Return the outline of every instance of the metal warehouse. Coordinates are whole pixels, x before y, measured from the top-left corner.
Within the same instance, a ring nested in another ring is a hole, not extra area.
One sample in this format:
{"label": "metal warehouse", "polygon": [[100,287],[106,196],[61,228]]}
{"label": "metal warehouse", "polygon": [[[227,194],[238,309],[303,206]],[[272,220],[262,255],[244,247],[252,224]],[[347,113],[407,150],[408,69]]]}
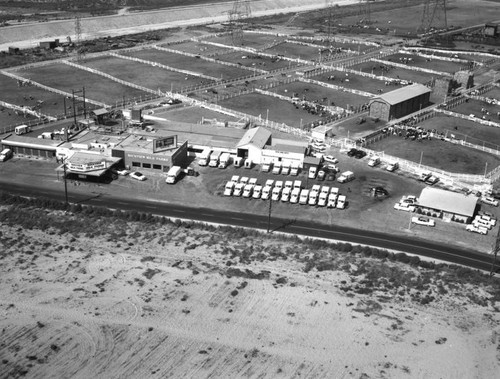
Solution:
{"label": "metal warehouse", "polygon": [[426,86],[419,84],[413,84],[387,93],[372,99],[369,104],[369,113],[370,117],[377,118],[387,121],[403,117],[419,110],[429,105],[431,90]]}
{"label": "metal warehouse", "polygon": [[454,221],[466,223],[470,222],[473,217],[476,210],[478,198],[472,195],[467,196],[463,194],[434,188],[427,187],[422,190],[418,202],[418,208],[420,213],[436,217],[442,217],[444,221]]}
{"label": "metal warehouse", "polygon": [[141,168],[167,172],[173,166],[184,166],[187,164],[188,152],[188,141],[178,145],[177,139],[177,135],[159,136],[161,135],[146,135],[138,134],[129,136],[112,148],[111,157],[122,158],[126,168]]}

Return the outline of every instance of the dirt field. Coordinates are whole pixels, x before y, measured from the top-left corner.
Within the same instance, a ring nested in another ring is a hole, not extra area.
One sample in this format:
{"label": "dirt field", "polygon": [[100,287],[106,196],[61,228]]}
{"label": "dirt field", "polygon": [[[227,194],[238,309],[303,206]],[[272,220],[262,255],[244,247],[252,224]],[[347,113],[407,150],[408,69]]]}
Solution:
{"label": "dirt field", "polygon": [[500,105],[489,104],[485,102],[477,100],[469,99],[469,101],[462,104],[452,109],[452,111],[463,114],[468,115],[473,114],[475,117],[499,123],[500,121],[500,117],[497,112],[500,112]]}
{"label": "dirt field", "polygon": [[[20,229],[8,207],[0,211],[2,222],[0,265],[2,274],[0,278],[0,376],[34,378],[49,377],[222,377],[275,378],[307,377],[366,378],[438,377],[454,379],[463,375],[469,378],[493,377],[498,370],[499,320],[498,303],[486,301],[497,291],[492,287],[454,281],[454,273],[445,271],[437,279],[433,271],[345,253],[311,244],[207,228],[186,228],[175,224],[155,225],[35,210],[17,209],[17,220],[31,216],[33,227]],[[40,229],[42,224],[52,225],[44,233]],[[322,255],[331,266],[320,264]]]}
{"label": "dirt field", "polygon": [[272,58],[260,55],[255,55],[250,53],[240,52],[234,52],[230,53],[219,54],[216,58],[224,61],[238,64],[247,67],[261,69],[259,70],[271,71],[283,68],[289,68],[297,66],[297,63],[282,59]]}
{"label": "dirt field", "polygon": [[422,155],[422,165],[430,166],[450,172],[483,175],[485,172],[485,167],[490,171],[500,164],[500,157],[488,154],[479,150],[473,149],[463,146],[435,139],[429,141],[425,140],[422,142],[406,140],[402,137],[390,136],[370,145],[369,148],[378,151],[383,151],[387,154],[415,162],[419,162]]}
{"label": "dirt field", "polygon": [[319,120],[318,115],[313,115],[301,109],[297,109],[292,103],[269,96],[263,95],[256,93],[251,93],[224,100],[219,102],[221,106],[255,116],[260,117],[265,121],[267,116],[269,120],[280,123],[284,123],[289,126],[298,127]]}
{"label": "dirt field", "polygon": [[[386,85],[384,81],[365,77],[350,73],[347,74],[339,71],[331,71],[320,75],[312,77],[312,79],[322,81],[326,83],[359,90],[377,95],[383,93],[389,92],[396,89],[401,88],[401,84],[394,84]],[[327,79],[333,75],[336,78],[332,80]]]}
{"label": "dirt field", "polygon": [[16,71],[17,74],[53,88],[56,88],[70,93],[74,90],[80,90],[85,86],[86,97],[90,99],[102,102],[106,104],[113,104],[117,101],[127,100],[146,95],[145,92],[123,85],[101,76],[60,63],[54,63],[56,64]]}
{"label": "dirt field", "polygon": [[203,118],[208,119],[216,119],[221,122],[228,121],[238,121],[239,119],[234,117],[222,114],[205,108],[193,107],[189,107],[185,108],[184,107],[170,110],[166,109],[162,111],[161,109],[155,111],[154,116],[168,119],[170,121],[177,121],[187,123],[201,123]]}
{"label": "dirt field", "polygon": [[383,70],[380,63],[370,61],[352,66],[348,68],[355,70],[369,73],[373,73],[374,75],[390,77],[391,78],[396,78],[409,81],[416,83],[425,83],[430,81],[434,77],[440,77],[438,76],[423,72],[392,67],[390,67],[388,72],[384,71]]}
{"label": "dirt field", "polygon": [[463,64],[449,61],[441,60],[434,58],[425,58],[418,55],[408,54],[403,54],[399,53],[384,57],[383,60],[391,61],[397,63],[406,64],[399,59],[401,58],[411,58],[413,62],[406,63],[408,66],[425,68],[441,72],[454,73],[462,69],[466,69],[466,64]]}
{"label": "dirt field", "polygon": [[216,78],[230,79],[247,76],[252,74],[252,71],[242,69],[235,67],[214,63],[201,59],[193,58],[182,55],[154,49],[144,49],[146,50],[133,51],[128,53],[124,53],[124,55],[131,56],[146,60],[163,64],[172,67],[185,70],[197,72],[206,75]]}
{"label": "dirt field", "polygon": [[[301,98],[305,96],[307,101],[317,101],[321,104],[330,105],[333,101],[334,105],[346,109],[350,106],[354,107],[368,103],[369,98],[348,92],[332,89],[318,85],[298,81],[270,89],[271,92],[277,93],[283,96],[293,97],[293,93],[298,93],[298,97]],[[333,84],[342,85],[339,81]],[[327,102],[322,100],[327,97]]]}
{"label": "dirt field", "polygon": [[444,133],[448,135],[453,134],[456,139],[462,139],[470,143],[494,149],[500,150],[500,145],[499,141],[500,133],[500,129],[486,126],[467,120],[443,115],[443,116],[434,117],[417,125],[425,129],[436,129],[439,133]]}

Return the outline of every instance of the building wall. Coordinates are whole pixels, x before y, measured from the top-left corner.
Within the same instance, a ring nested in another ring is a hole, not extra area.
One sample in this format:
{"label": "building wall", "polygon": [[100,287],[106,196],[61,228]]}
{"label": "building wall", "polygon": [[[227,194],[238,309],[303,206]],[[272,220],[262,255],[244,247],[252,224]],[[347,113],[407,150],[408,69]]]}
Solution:
{"label": "building wall", "polygon": [[376,100],[371,103],[369,111],[369,116],[374,118],[378,118],[381,120],[389,121],[390,113],[390,105],[385,102]]}
{"label": "building wall", "polygon": [[261,164],[266,163],[270,163],[274,164],[279,163],[285,165],[291,166],[293,164],[297,165],[302,169],[304,158],[304,154],[289,152],[278,151],[270,149],[266,149],[261,151]]}
{"label": "building wall", "polygon": [[24,147],[13,146],[5,144],[2,144],[2,150],[5,148],[10,148],[14,154],[17,154],[29,156],[34,156],[49,159],[54,159],[55,157],[55,150],[49,149],[36,148]]}
{"label": "building wall", "polygon": [[171,154],[154,153],[144,152],[135,152],[131,150],[119,149],[112,149],[112,157],[119,157],[123,158],[124,166],[133,169],[142,169],[160,171],[168,171],[169,168],[176,165],[183,167],[185,167],[187,163],[187,140],[184,144],[177,148],[177,150]]}
{"label": "building wall", "polygon": [[419,213],[423,215],[434,217],[442,218],[446,221],[453,221],[461,223],[469,223],[471,220],[471,218],[467,216],[462,215],[449,212],[445,212],[441,210],[432,208],[424,207],[419,207]]}

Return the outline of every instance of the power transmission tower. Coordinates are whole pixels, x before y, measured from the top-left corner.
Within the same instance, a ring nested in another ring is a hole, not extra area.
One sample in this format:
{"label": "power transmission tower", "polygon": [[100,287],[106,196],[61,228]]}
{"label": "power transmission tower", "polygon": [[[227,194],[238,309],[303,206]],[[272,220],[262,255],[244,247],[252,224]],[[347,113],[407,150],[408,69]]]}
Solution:
{"label": "power transmission tower", "polygon": [[422,33],[428,33],[432,28],[439,29],[447,29],[447,21],[446,4],[446,0],[425,0],[421,23],[418,31]]}
{"label": "power transmission tower", "polygon": [[370,0],[360,0],[359,3],[359,9],[360,23],[370,24],[371,22],[371,5]]}
{"label": "power transmission tower", "polygon": [[231,41],[234,46],[241,46],[243,43],[243,31],[241,23],[241,20],[250,17],[251,13],[250,3],[249,0],[236,0],[233,4],[233,8],[229,12],[229,25],[230,29]]}
{"label": "power transmission tower", "polygon": [[82,31],[81,20],[80,15],[76,15],[75,20],[75,45],[77,52],[77,62],[81,62],[83,61],[85,57],[85,53],[82,46],[81,47],[82,41]]}

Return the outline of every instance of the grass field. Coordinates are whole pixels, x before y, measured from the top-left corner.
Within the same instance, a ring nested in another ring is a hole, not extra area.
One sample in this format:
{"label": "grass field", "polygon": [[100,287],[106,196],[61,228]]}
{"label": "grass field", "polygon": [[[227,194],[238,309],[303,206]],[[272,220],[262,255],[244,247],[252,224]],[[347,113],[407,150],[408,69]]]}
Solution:
{"label": "grass field", "polygon": [[[367,92],[377,95],[380,93],[385,93],[402,87],[402,85],[396,84],[391,84],[386,86],[384,81],[370,78],[350,73],[346,73],[338,71],[332,71],[312,77],[312,79],[335,85]],[[335,80],[328,80],[328,77],[333,75],[335,76]]]}
{"label": "grass field", "polygon": [[429,81],[434,77],[438,77],[438,76],[423,72],[405,69],[400,68],[390,67],[388,72],[384,72],[381,67],[383,65],[377,62],[369,61],[363,63],[354,65],[348,68],[353,70],[360,71],[368,73],[372,73],[378,76],[384,76],[397,79],[396,78],[409,81],[416,83],[425,83]]}
{"label": "grass field", "polygon": [[131,56],[150,61],[155,62],[171,67],[195,72],[220,79],[230,79],[247,76],[252,74],[251,71],[221,64],[214,63],[198,58],[193,58],[165,51],[161,51],[154,49],[143,49],[145,50],[140,50],[123,53],[123,55]]}
{"label": "grass field", "polygon": [[470,143],[494,149],[500,150],[500,128],[490,127],[464,119],[442,115],[442,116],[435,117],[419,123],[419,126],[425,129],[435,129],[441,133],[454,134],[456,139],[462,139]]}
{"label": "grass field", "polygon": [[28,115],[25,117],[22,115],[17,115],[14,111],[0,106],[0,132],[3,132],[4,128],[21,124],[28,122],[30,120],[35,120],[36,118],[32,116]]}
{"label": "grass field", "polygon": [[490,98],[494,98],[495,99],[500,100],[500,87],[494,87],[494,88],[487,92],[482,95],[482,96]]}
{"label": "grass field", "polygon": [[123,80],[154,90],[170,91],[171,90],[178,91],[185,87],[211,82],[210,80],[191,75],[188,75],[177,72],[151,66],[121,58],[109,57],[102,57],[95,59],[86,61],[85,65],[106,73]]}
{"label": "grass field", "polygon": [[[27,86],[20,87],[15,79],[0,74],[0,100],[20,106],[27,106],[32,107],[37,105],[37,101],[43,101],[38,110],[45,115],[60,115],[65,113],[64,106],[64,96],[32,86],[27,87]],[[68,101],[66,106],[70,105]]]}
{"label": "grass field", "polygon": [[216,58],[221,60],[238,64],[242,66],[259,69],[267,71],[270,71],[282,68],[293,67],[297,65],[296,63],[281,59],[276,59],[264,56],[258,55],[249,54],[244,52],[233,52],[231,53],[218,55]]}
{"label": "grass field", "polygon": [[[483,119],[493,121],[498,123],[500,120],[499,116],[497,116],[497,112],[500,112],[500,105],[496,105],[488,104],[485,102],[477,100],[469,99],[469,101],[461,104],[450,110],[455,112],[467,115],[474,114],[478,118],[483,118]],[[484,109],[491,114],[484,114],[484,118],[483,117],[482,109]]]}
{"label": "grass field", "polygon": [[485,167],[489,172],[500,164],[500,157],[483,152],[479,150],[469,148],[436,139],[430,140],[425,140],[421,142],[416,141],[406,140],[402,137],[394,136],[390,136],[367,146],[371,149],[377,151],[382,151],[386,154],[419,163],[423,165],[454,173],[474,174],[481,175],[485,173]]}
{"label": "grass field", "polygon": [[55,63],[47,66],[36,67],[16,72],[17,74],[53,88],[56,88],[70,93],[74,90],[80,90],[85,86],[86,98],[102,102],[110,105],[116,102],[129,99],[138,98],[145,95],[144,92],[118,83],[114,81],[95,74],[60,63]]}
{"label": "grass field", "polygon": [[460,63],[442,60],[435,58],[429,61],[425,58],[417,55],[411,54],[404,54],[398,53],[382,58],[385,60],[403,64],[400,60],[400,58],[410,58],[413,60],[411,63],[407,63],[408,66],[425,68],[441,72],[453,73],[458,71],[464,68],[465,64],[460,64]]}
{"label": "grass field", "polygon": [[[307,101],[318,101],[320,104],[329,105],[334,101],[334,105],[347,109],[347,106],[357,106],[368,103],[369,98],[348,92],[339,91],[314,84],[306,83],[298,81],[270,89],[270,91],[277,93],[284,96],[293,97],[293,93],[298,93],[298,97],[300,98],[304,95]],[[326,103],[321,100],[325,98],[327,98]]]}
{"label": "grass field", "polygon": [[316,115],[312,115],[300,108],[298,110],[292,103],[272,97],[263,95],[256,93],[253,93],[239,96],[219,102],[221,106],[249,114],[257,117],[261,116],[262,120],[266,120],[268,110],[269,120],[295,127],[299,127],[308,123],[316,121],[320,118]]}

